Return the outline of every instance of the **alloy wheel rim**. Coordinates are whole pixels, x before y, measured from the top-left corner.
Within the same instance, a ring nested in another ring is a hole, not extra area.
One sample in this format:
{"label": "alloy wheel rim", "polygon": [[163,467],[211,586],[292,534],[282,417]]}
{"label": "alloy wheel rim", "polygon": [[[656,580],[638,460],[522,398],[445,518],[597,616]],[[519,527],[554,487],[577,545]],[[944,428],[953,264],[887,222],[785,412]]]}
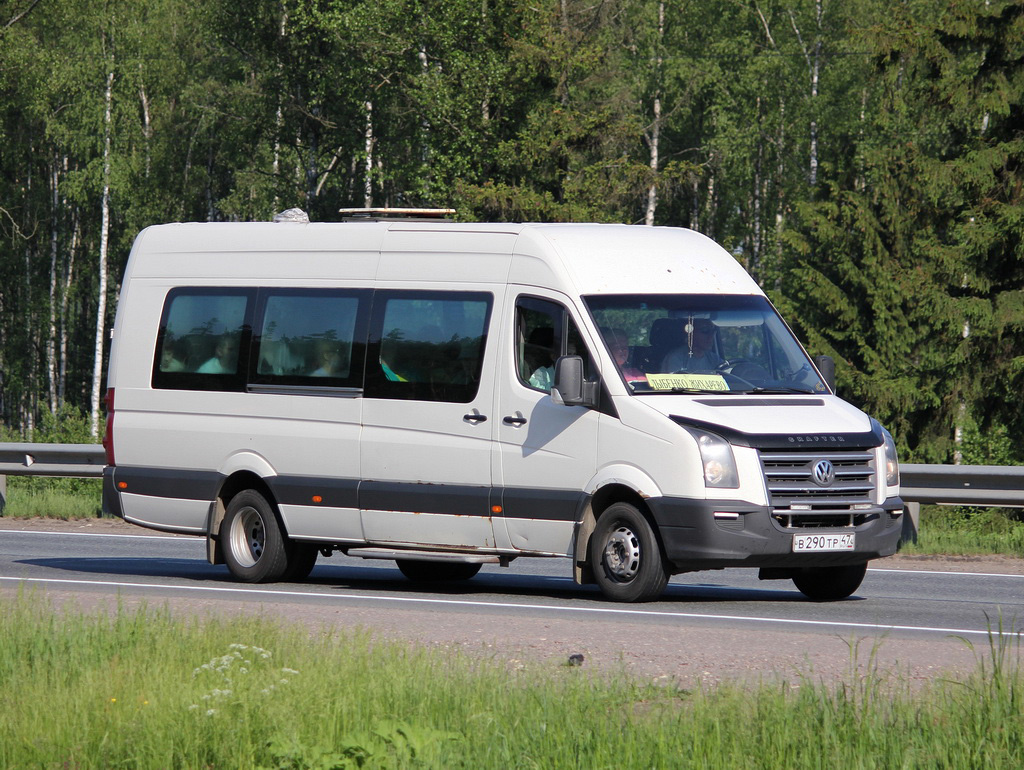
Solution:
{"label": "alloy wheel rim", "polygon": [[627,582],[635,578],[640,569],[641,551],[639,537],[626,525],[621,525],[609,534],[604,550],[604,563],[611,576],[621,582]]}

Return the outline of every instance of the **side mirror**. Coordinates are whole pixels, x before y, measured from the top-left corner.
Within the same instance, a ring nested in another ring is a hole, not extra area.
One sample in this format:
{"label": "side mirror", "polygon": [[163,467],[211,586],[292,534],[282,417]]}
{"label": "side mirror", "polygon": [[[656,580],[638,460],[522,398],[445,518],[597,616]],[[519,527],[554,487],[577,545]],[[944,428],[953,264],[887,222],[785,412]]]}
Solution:
{"label": "side mirror", "polygon": [[555,364],[554,384],[551,391],[551,397],[558,405],[593,407],[597,406],[598,383],[585,381],[583,359],[579,356],[563,356],[558,358]]}
{"label": "side mirror", "polygon": [[830,389],[834,393],[836,392],[835,363],[832,357],[825,355],[814,357],[814,364]]}

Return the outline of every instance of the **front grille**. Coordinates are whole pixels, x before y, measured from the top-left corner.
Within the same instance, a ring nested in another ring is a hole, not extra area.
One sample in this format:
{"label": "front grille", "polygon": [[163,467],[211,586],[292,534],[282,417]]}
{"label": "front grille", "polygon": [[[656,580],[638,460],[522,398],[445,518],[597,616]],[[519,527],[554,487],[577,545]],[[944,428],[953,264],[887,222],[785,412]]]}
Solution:
{"label": "front grille", "polygon": [[[873,506],[875,485],[874,452],[870,450],[813,452],[802,451],[761,451],[760,456],[766,481],[773,518],[785,528],[817,528],[856,527],[878,513],[864,510],[868,506]],[[815,480],[815,467],[822,460],[828,461],[834,470],[834,481],[822,483]]]}

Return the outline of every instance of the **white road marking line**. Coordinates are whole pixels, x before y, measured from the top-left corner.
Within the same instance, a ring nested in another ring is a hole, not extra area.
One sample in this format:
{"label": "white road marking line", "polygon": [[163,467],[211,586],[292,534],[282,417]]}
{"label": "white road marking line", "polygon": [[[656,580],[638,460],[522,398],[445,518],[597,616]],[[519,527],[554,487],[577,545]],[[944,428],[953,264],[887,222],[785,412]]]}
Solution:
{"label": "white road marking line", "polygon": [[933,575],[968,576],[1013,578],[1024,579],[1024,574],[965,572],[929,570],[921,570],[908,568],[904,569],[874,568],[869,568],[868,572],[881,572],[905,574],[912,574],[917,573]]}
{"label": "white road marking line", "polygon": [[87,581],[64,579],[0,577],[0,581],[65,585],[106,586],[112,587],[207,592],[233,594],[252,594],[275,597],[292,597],[414,604],[486,608],[572,612],[586,614],[707,620],[741,621],[771,624],[841,628],[880,631],[910,631],[963,635],[1020,638],[1024,631],[1003,631],[995,629],[964,629],[847,622],[843,621],[826,621],[672,612],[663,612],[635,609],[596,607],[581,607],[504,602],[481,602],[477,601],[349,594],[340,594],[247,588],[170,585],[107,581]]}
{"label": "white road marking line", "polygon": [[99,537],[158,540],[174,540],[178,541],[189,540],[198,543],[204,542],[200,536],[188,535],[181,535],[170,533],[163,535],[144,535],[111,533],[73,532],[28,530],[0,529],[0,534],[24,534],[70,536]]}

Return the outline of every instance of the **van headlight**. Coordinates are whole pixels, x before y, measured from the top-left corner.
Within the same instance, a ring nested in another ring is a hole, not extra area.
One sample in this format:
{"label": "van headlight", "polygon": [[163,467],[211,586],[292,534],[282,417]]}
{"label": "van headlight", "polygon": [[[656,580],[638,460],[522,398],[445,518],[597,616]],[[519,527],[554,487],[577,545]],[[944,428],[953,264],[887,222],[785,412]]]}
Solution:
{"label": "van headlight", "polygon": [[697,429],[687,427],[686,429],[695,440],[699,449],[702,463],[704,480],[706,487],[721,488],[738,488],[739,484],[737,467],[731,445],[722,437],[712,433]]}
{"label": "van headlight", "polygon": [[885,475],[887,487],[898,487],[900,482],[899,475],[899,469],[895,444],[891,435],[886,429],[882,428],[885,465]]}

